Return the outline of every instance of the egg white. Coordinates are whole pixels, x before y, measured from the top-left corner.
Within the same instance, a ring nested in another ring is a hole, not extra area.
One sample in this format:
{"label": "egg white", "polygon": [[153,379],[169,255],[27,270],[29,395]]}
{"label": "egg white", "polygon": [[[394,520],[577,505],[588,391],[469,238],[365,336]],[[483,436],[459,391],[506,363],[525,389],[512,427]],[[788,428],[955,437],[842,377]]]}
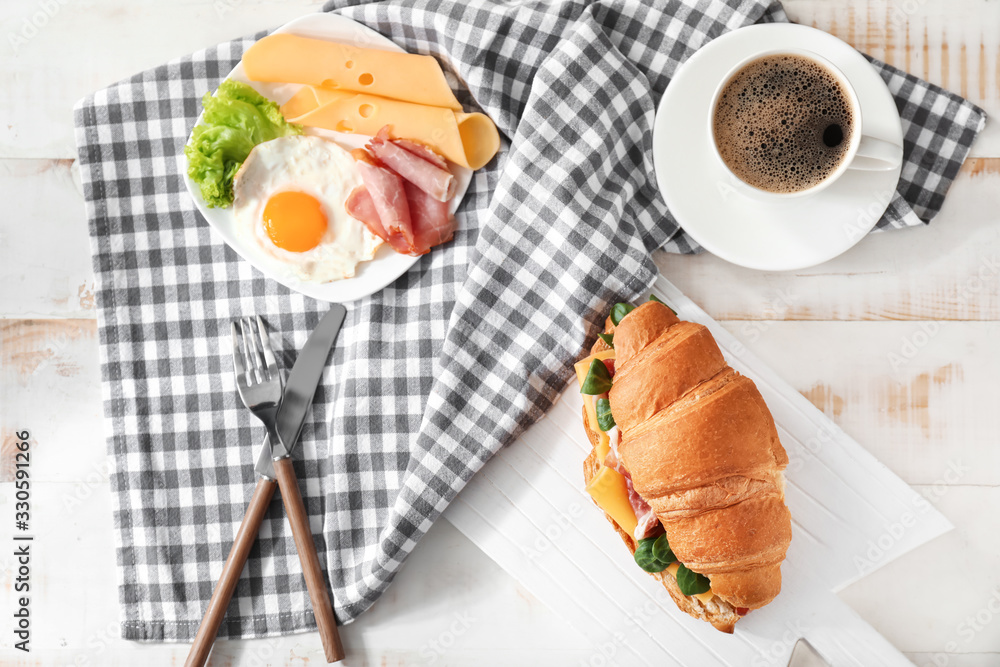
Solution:
{"label": "egg white", "polygon": [[[352,190],[362,184],[350,153],[332,141],[316,136],[298,135],[279,138],[256,145],[234,178],[234,197],[233,212],[240,235],[254,240],[274,261],[297,279],[308,282],[322,283],[353,277],[360,262],[371,260],[382,242],[362,223],[347,213],[345,203]],[[320,202],[329,224],[318,246],[303,252],[292,252],[278,247],[270,240],[264,225],[263,212],[270,197],[283,191],[297,191],[311,195]]]}

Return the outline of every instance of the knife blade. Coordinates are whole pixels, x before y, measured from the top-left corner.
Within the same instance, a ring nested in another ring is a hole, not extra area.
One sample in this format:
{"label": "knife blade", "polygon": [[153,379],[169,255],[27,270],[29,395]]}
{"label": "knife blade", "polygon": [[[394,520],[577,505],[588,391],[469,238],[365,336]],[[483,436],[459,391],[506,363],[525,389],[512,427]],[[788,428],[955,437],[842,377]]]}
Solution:
{"label": "knife blade", "polygon": [[789,663],[789,667],[831,667],[830,663],[823,658],[816,650],[809,641],[803,637],[799,639],[794,647]]}
{"label": "knife blade", "polygon": [[269,479],[275,479],[273,459],[290,456],[297,442],[326,364],[327,358],[346,317],[346,308],[340,304],[332,304],[330,310],[323,317],[298,355],[289,374],[277,415],[277,430],[280,442],[273,444],[266,435],[254,468],[257,473]]}

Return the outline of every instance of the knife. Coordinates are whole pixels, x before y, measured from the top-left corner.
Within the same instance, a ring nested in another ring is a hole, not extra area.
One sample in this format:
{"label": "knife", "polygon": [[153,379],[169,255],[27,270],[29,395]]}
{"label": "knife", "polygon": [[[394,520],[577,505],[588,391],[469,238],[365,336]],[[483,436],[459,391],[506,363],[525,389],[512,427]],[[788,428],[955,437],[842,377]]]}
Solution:
{"label": "knife", "polygon": [[299,556],[318,629],[328,663],[340,661],[345,657],[323,572],[318,559],[315,543],[292,463],[291,454],[297,442],[326,363],[327,357],[345,318],[346,310],[341,304],[334,304],[311,335],[296,359],[287,381],[276,417],[279,442],[266,442],[268,452],[261,451],[255,470],[265,477],[276,478]]}
{"label": "knife", "polygon": [[797,642],[793,649],[788,666],[789,667],[831,667],[830,663],[823,658],[816,650],[809,641],[802,637]]}
{"label": "knife", "polygon": [[[283,490],[282,494],[293,530],[293,534],[303,567],[311,600],[327,659],[330,663],[343,659],[344,651],[339,637],[308,522],[289,457],[296,444],[320,379],[330,350],[338,335],[347,311],[340,304],[332,304],[330,311],[322,318],[293,364],[277,416],[277,429],[280,441],[276,448],[266,435],[254,469],[260,477],[235,538],[222,573],[217,583],[185,663],[185,667],[204,667],[246,561],[280,479],[278,469],[285,469],[287,493]],[[297,511],[297,520],[293,521],[290,511]],[[289,496],[297,505],[289,509]],[[308,543],[300,545],[300,538],[308,537]],[[276,464],[273,458],[276,454],[283,460]]]}

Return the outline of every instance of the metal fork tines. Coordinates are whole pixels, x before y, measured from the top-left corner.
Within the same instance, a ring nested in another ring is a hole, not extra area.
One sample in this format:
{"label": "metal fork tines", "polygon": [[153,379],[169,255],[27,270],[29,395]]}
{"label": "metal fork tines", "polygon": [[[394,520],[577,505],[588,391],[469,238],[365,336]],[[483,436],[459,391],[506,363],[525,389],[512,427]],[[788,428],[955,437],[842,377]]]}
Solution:
{"label": "metal fork tines", "polygon": [[238,392],[243,402],[264,425],[267,430],[273,451],[281,447],[276,428],[276,418],[283,391],[283,376],[277,365],[263,321],[258,317],[245,317],[232,323],[232,336],[234,365],[236,372]]}

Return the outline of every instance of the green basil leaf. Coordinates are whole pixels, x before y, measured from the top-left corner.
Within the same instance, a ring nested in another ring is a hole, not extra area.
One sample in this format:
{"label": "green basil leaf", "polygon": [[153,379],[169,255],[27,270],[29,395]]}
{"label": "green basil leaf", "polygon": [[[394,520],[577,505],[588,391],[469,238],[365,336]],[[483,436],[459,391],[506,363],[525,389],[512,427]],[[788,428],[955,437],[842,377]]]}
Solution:
{"label": "green basil leaf", "polygon": [[612,331],[612,333],[599,333],[598,336],[605,344],[614,349],[614,345],[613,340],[614,335]]}
{"label": "green basil leaf", "polygon": [[660,299],[654,294],[651,293],[649,299],[650,301],[654,301],[666,306],[676,317],[677,312],[665,302]]}
{"label": "green basil leaf", "polygon": [[595,407],[598,425],[601,430],[606,432],[617,425],[612,415],[610,405],[609,399],[601,398],[596,401]]}
{"label": "green basil leaf", "polygon": [[651,573],[663,572],[669,564],[655,558],[653,554],[653,546],[657,538],[650,537],[639,541],[634,556],[635,562],[644,570]]}
{"label": "green basil leaf", "polygon": [[653,555],[656,559],[669,565],[676,560],[676,558],[669,545],[666,534],[664,533],[657,537],[653,544],[652,551]]}
{"label": "green basil leaf", "polygon": [[615,326],[618,326],[622,319],[632,311],[636,307],[627,303],[616,303],[612,309],[610,315],[612,322]]}
{"label": "green basil leaf", "polygon": [[612,382],[611,377],[606,365],[599,359],[592,360],[592,362],[581,388],[581,393],[588,395],[598,395],[609,391],[612,386]]}
{"label": "green basil leaf", "polygon": [[681,563],[676,575],[678,586],[683,594],[689,596],[704,593],[710,590],[710,581],[706,576],[692,571]]}

